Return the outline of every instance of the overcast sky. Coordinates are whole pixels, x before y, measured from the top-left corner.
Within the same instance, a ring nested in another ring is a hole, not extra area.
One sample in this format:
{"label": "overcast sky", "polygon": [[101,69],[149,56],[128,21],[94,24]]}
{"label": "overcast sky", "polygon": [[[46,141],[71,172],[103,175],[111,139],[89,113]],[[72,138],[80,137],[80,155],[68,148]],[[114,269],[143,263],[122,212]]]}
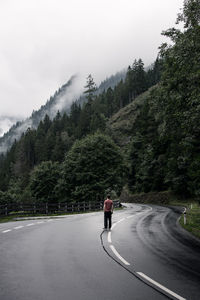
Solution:
{"label": "overcast sky", "polygon": [[[97,84],[108,76],[128,67],[135,59],[142,58],[146,66],[150,64],[155,60],[158,53],[158,48],[165,39],[161,36],[161,32],[175,25],[176,18],[183,4],[183,0],[16,0],[0,0],[0,121],[2,116],[10,116],[18,118],[28,117],[33,111],[39,109],[54,92],[70,78],[72,74],[78,73],[85,79],[90,72]],[[0,122],[0,135],[6,130]]]}

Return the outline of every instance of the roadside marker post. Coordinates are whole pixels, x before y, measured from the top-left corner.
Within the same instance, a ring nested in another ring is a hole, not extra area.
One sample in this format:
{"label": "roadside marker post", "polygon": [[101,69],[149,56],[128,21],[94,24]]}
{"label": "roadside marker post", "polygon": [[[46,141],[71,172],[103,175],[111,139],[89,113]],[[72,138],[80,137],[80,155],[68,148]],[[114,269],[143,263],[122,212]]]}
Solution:
{"label": "roadside marker post", "polygon": [[185,226],[187,222],[186,217],[186,210],[185,208],[184,215],[184,224]]}

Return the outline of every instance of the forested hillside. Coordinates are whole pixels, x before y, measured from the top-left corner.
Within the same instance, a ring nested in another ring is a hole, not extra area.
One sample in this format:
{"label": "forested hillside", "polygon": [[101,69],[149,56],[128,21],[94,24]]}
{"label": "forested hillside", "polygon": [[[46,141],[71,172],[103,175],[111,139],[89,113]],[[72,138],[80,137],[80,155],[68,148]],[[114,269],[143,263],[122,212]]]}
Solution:
{"label": "forested hillside", "polygon": [[85,88],[85,96],[87,100],[82,106],[79,99],[71,105],[70,114],[61,114],[59,111],[52,121],[48,115],[41,121],[36,129],[29,129],[24,133],[19,141],[15,141],[10,150],[6,155],[1,157],[0,186],[1,192],[11,195],[11,198],[20,199],[27,197],[27,193],[30,194],[30,181],[31,173],[35,166],[40,167],[41,163],[50,161],[56,165],[64,162],[66,153],[70,150],[75,141],[80,140],[88,135],[98,132],[111,135],[108,123],[109,118],[129,103],[133,101],[140,94],[146,90],[160,78],[161,61],[157,60],[151,69],[145,73],[143,61],[141,59],[134,61],[132,66],[129,66],[126,77],[117,84],[114,89],[110,87],[99,94],[96,93],[96,85],[91,75],[88,76]]}
{"label": "forested hillside", "polygon": [[[54,119],[58,111],[62,114],[65,113],[69,114],[70,112],[71,103],[77,99],[77,104],[83,105],[87,100],[85,94],[79,95],[83,92],[80,90],[79,83],[80,77],[74,75],[69,79],[67,83],[61,86],[50,98],[39,110],[33,111],[32,115],[26,119],[18,122],[10,128],[10,130],[3,135],[0,139],[0,154],[5,153],[11,147],[15,140],[19,140],[22,134],[29,128],[33,129],[37,129],[39,122],[43,120],[47,114],[52,121]],[[114,88],[120,81],[124,79],[126,75],[126,71],[123,71],[111,76],[102,82],[96,90],[94,95],[98,95],[105,91],[110,87],[114,89]]]}
{"label": "forested hillside", "polygon": [[144,65],[141,59],[135,61],[129,66],[125,77],[113,88],[109,87],[99,94],[96,93],[96,85],[91,75],[88,76],[85,88],[85,96],[87,100],[82,106],[78,100],[72,104],[69,114],[62,114],[58,113],[52,121],[47,114],[36,129],[30,129],[24,133],[20,140],[14,143],[8,153],[0,159],[0,201],[48,201],[52,202],[103,199],[105,191],[110,191],[118,195],[126,183],[132,193],[170,190],[185,197],[189,196],[198,197],[200,192],[200,141],[199,111],[200,106],[200,0],[186,0],[177,21],[183,23],[184,27],[183,31],[173,28],[162,33],[171,39],[171,45],[165,44],[161,45],[157,60],[148,71],[144,71]]}

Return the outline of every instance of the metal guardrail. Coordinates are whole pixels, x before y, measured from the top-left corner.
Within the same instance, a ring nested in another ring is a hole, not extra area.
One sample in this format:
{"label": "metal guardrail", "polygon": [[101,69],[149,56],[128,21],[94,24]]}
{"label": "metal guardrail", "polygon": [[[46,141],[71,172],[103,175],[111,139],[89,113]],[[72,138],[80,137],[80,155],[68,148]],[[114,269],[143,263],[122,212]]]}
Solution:
{"label": "metal guardrail", "polygon": [[[59,214],[80,212],[95,211],[102,210],[103,208],[103,202],[94,202],[90,201],[92,202],[85,202],[67,203],[60,202],[62,203],[43,203],[21,204],[10,204],[0,205],[0,216],[16,215],[35,214],[33,215],[42,214],[46,214],[44,215],[53,214]],[[115,209],[116,208],[121,206],[119,201],[113,201]]]}

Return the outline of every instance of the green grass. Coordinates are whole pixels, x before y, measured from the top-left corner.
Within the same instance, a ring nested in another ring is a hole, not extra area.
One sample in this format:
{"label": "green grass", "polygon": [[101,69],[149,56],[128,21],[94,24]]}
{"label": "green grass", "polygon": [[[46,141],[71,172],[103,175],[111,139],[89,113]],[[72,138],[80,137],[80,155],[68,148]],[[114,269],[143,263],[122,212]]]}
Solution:
{"label": "green grass", "polygon": [[180,221],[181,226],[190,232],[195,236],[199,238],[200,238],[200,207],[199,203],[196,203],[194,202],[187,206],[186,219],[186,224],[184,224],[184,217],[182,214]]}
{"label": "green grass", "polygon": [[174,200],[170,201],[169,205],[174,206],[181,206],[186,208],[186,224],[184,224],[184,217],[183,213],[182,215],[179,222],[182,227],[191,233],[195,236],[199,238],[200,238],[200,202],[195,201],[194,199],[186,200],[182,200],[172,199]]}

